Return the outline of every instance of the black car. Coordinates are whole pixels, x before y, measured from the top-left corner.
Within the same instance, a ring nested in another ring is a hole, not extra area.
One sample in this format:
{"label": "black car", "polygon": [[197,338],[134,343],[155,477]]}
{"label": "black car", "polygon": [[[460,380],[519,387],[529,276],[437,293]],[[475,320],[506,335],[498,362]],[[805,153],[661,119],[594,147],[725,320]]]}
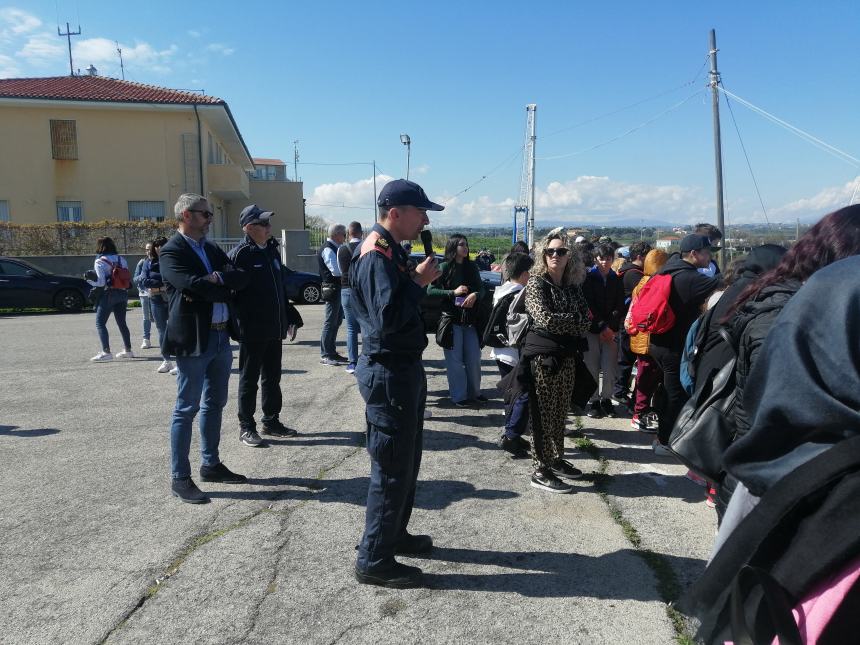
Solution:
{"label": "black car", "polygon": [[312,304],[320,303],[322,291],[321,284],[321,277],[316,274],[305,272],[297,271],[284,267],[284,280],[287,297],[297,303]]}
{"label": "black car", "polygon": [[[425,323],[425,328],[428,333],[435,333],[441,314],[441,298],[437,296],[433,296],[425,295],[420,304]],[[501,285],[501,273],[492,271],[479,271],[486,290],[487,294],[483,304],[486,306],[491,305],[495,288]],[[410,256],[410,264],[417,265],[425,259],[425,253],[412,253]],[[442,255],[436,254],[437,261],[441,263],[444,259]]]}
{"label": "black car", "polygon": [[84,279],[68,276],[58,275],[16,258],[0,257],[0,308],[53,308],[66,312],[80,311],[87,300],[91,287]]}

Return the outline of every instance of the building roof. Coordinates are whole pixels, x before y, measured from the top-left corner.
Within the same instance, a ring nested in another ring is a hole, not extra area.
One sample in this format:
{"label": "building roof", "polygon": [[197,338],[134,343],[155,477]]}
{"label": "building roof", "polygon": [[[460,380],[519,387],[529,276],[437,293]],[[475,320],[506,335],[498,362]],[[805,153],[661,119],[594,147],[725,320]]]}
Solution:
{"label": "building roof", "polygon": [[0,79],[0,98],[12,98],[81,101],[201,105],[226,105],[225,101],[219,98],[189,91],[171,89],[157,86],[99,76],[85,76],[52,77],[5,79]]}
{"label": "building roof", "polygon": [[280,166],[284,166],[287,164],[285,162],[279,159],[271,158],[253,158],[252,160],[255,165],[265,165]]}

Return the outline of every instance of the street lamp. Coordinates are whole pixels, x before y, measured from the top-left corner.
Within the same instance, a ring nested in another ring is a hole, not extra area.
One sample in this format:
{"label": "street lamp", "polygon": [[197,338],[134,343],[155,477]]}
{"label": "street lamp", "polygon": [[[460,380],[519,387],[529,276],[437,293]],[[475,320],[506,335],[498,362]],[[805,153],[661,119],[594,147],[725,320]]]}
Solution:
{"label": "street lamp", "polygon": [[409,179],[410,164],[411,150],[411,139],[409,135],[404,133],[400,135],[400,139],[401,143],[407,147],[407,164],[406,179]]}

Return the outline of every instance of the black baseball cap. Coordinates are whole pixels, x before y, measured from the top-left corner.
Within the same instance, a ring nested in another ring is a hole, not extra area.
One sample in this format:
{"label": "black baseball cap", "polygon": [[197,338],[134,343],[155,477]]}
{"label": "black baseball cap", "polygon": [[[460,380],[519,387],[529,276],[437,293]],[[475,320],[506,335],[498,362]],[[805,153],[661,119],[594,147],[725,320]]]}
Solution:
{"label": "black baseball cap", "polygon": [[681,239],[680,248],[681,253],[688,253],[695,250],[702,250],[707,249],[713,252],[719,251],[721,247],[712,244],[708,236],[696,234],[690,234]]}
{"label": "black baseball cap", "polygon": [[422,187],[414,182],[403,179],[389,181],[382,189],[378,198],[378,206],[382,207],[411,206],[432,211],[442,211],[445,207],[430,201]]}
{"label": "black baseball cap", "polygon": [[241,211],[239,221],[241,227],[259,221],[267,221],[276,214],[271,211],[265,211],[261,209],[255,204],[251,204]]}

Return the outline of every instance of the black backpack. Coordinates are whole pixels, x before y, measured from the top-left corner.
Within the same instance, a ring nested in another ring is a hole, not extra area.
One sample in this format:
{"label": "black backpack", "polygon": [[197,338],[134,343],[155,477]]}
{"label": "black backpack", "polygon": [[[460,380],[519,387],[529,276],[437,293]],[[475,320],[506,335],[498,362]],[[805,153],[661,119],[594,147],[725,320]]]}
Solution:
{"label": "black backpack", "polygon": [[483,339],[483,345],[498,348],[508,347],[508,323],[507,319],[510,306],[518,292],[512,292],[501,298],[493,307],[490,313],[488,322],[484,330]]}

